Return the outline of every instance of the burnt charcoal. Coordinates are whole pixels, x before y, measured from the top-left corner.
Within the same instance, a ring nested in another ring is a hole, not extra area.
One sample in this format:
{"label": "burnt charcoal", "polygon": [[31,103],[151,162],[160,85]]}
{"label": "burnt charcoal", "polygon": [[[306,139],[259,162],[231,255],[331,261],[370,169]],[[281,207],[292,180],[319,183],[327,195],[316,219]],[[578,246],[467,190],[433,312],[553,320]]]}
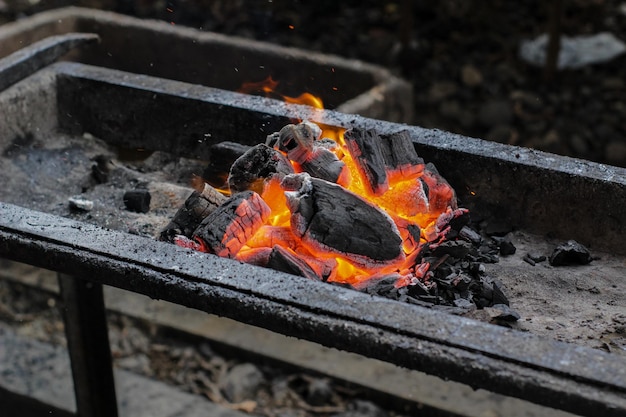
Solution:
{"label": "burnt charcoal", "polygon": [[261,194],[263,187],[263,180],[268,179],[277,174],[286,175],[294,172],[291,164],[283,154],[278,151],[263,144],[259,144],[250,149],[243,155],[236,160],[231,167],[228,179],[228,183],[229,187],[232,192],[238,192],[251,190]]}
{"label": "burnt charcoal", "polygon": [[527,254],[521,259],[524,261],[529,264],[529,265],[534,266],[536,265],[536,261],[528,254]]}
{"label": "burnt charcoal", "polygon": [[468,226],[466,225],[461,228],[458,233],[458,237],[473,244],[474,246],[479,247],[482,241],[482,238],[480,234]]}
{"label": "burnt charcoal", "polygon": [[190,238],[195,230],[208,215],[226,200],[224,196],[207,184],[205,186],[202,192],[194,191],[186,200],[184,204],[176,213],[173,218],[160,234],[160,240],[172,243],[176,235],[183,235]]}
{"label": "burnt charcoal", "polygon": [[380,135],[381,148],[386,168],[391,173],[396,173],[400,174],[405,178],[421,173],[424,168],[424,160],[418,156],[407,130],[388,135]]}
{"label": "burnt charcoal", "polygon": [[207,216],[193,233],[193,237],[201,239],[207,248],[219,256],[233,258],[245,243],[267,220],[270,214],[271,210],[259,195],[252,191],[245,191],[232,196]]}
{"label": "burnt charcoal", "polygon": [[592,257],[588,249],[581,244],[573,240],[568,240],[570,241],[557,246],[554,250],[549,259],[549,263],[553,266],[576,265],[574,264],[583,265],[587,264],[592,261]]}
{"label": "burnt charcoal", "polygon": [[499,251],[500,255],[505,256],[507,256],[515,254],[516,250],[516,248],[510,239],[511,238],[505,237],[500,242],[499,247]]}
{"label": "burnt charcoal", "polygon": [[433,295],[430,290],[425,284],[418,280],[415,284],[408,286],[408,295],[419,299],[425,301],[424,299],[426,298],[430,299]]}
{"label": "burnt charcoal", "polygon": [[395,225],[387,215],[375,206],[358,196],[335,184],[304,174],[286,176],[282,183],[287,199],[287,204],[291,212],[291,227],[295,234],[301,237],[306,244],[328,251],[348,256],[354,261],[367,266],[370,263],[382,263],[396,260],[404,256],[401,245],[402,239]]}
{"label": "burnt charcoal", "polygon": [[127,210],[142,213],[147,213],[150,209],[151,193],[146,189],[136,189],[127,191],[123,196],[123,201]]}
{"label": "burnt charcoal", "polygon": [[225,179],[229,172],[231,167],[236,160],[248,151],[252,147],[235,142],[225,141],[214,144],[210,148],[210,160],[203,172],[202,177],[206,180],[215,183],[215,178],[220,178]]}
{"label": "burnt charcoal", "polygon": [[384,295],[388,294],[395,289],[395,284],[398,278],[397,274],[380,279],[372,280],[366,284],[365,291],[366,293],[380,295]]}
{"label": "burnt charcoal", "polygon": [[322,280],[309,265],[299,257],[291,250],[277,245],[274,246],[270,255],[266,266],[275,270],[301,276],[315,280]]}
{"label": "burnt charcoal", "polygon": [[283,127],[278,134],[270,135],[266,142],[276,149],[287,154],[288,159],[300,165],[304,172],[308,173],[314,177],[323,179],[332,182],[340,182],[340,179],[348,175],[348,171],[345,165],[333,152],[328,149],[330,140],[322,142],[318,140],[322,133],[320,128],[315,124],[308,122],[303,122],[295,125],[291,124]]}
{"label": "burnt charcoal", "polygon": [[489,313],[492,317],[492,319],[497,321],[512,322],[518,321],[521,317],[518,313],[505,304],[494,304],[493,306],[489,307],[490,309]]}
{"label": "burnt charcoal", "polygon": [[507,221],[503,219],[497,218],[491,218],[484,221],[481,225],[482,232],[489,236],[495,236],[502,237],[511,232],[513,229],[512,225]]}
{"label": "burnt charcoal", "polygon": [[385,168],[385,162],[382,150],[381,142],[377,133],[372,129],[351,128],[344,133],[344,139],[347,147],[365,183],[373,194],[379,195],[385,192],[389,188],[388,180]]}
{"label": "burnt charcoal", "polygon": [[438,257],[445,255],[448,255],[457,259],[461,259],[467,255],[471,249],[472,245],[468,242],[464,240],[450,240],[444,242],[440,244],[432,251],[432,255]]}
{"label": "burnt charcoal", "polygon": [[478,282],[475,281],[474,285],[470,286],[475,295],[474,297],[474,301],[478,308],[490,307],[496,304],[502,304],[509,305],[508,299],[503,292],[502,287],[502,283],[498,280],[487,276],[479,278]]}

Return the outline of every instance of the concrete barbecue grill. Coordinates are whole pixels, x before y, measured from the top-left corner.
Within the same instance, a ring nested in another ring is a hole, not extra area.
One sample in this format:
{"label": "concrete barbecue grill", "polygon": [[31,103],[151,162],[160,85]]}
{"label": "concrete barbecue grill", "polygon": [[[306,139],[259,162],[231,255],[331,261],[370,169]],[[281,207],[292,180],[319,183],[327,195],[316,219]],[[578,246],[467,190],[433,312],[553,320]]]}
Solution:
{"label": "concrete barbecue grill", "polygon": [[[92,36],[66,35],[34,45],[0,62],[0,74],[22,74],[0,92],[0,150],[0,178],[4,185],[0,197],[0,256],[60,272],[66,302],[76,304],[76,314],[93,314],[91,326],[102,344],[72,336],[71,324],[68,335],[77,387],[78,409],[86,415],[98,415],[98,406],[115,414],[112,379],[105,363],[81,362],[81,350],[108,357],[99,285],[110,285],[356,353],[558,409],[586,415],[623,416],[626,412],[626,356],[496,326],[420,306],[400,303],[347,289],[176,247],[142,235],[154,234],[179,206],[144,215],[120,209],[120,189],[98,199],[95,193],[105,187],[80,182],[90,175],[96,156],[109,152],[143,151],[142,160],[170,161],[179,157],[186,161],[181,174],[212,158],[209,145],[226,140],[253,146],[294,119],[309,120],[330,126],[372,128],[384,135],[406,130],[419,156],[434,163],[456,191],[464,206],[484,218],[498,218],[525,232],[576,240],[616,256],[618,265],[626,251],[623,241],[626,224],[626,170],[618,168],[366,117],[368,109],[354,110],[338,102],[336,111],[324,111],[207,86],[213,83],[200,79],[175,80],[169,73],[151,74],[143,68],[129,68],[96,61],[94,47],[86,47],[79,62],[51,63],[60,51],[47,55],[55,44],[63,52]],[[121,167],[116,180],[157,186],[176,181],[163,172],[133,178]],[[81,193],[93,197],[93,211],[69,208],[67,198]],[[128,22],[107,14],[104,22]],[[30,60],[38,65],[22,68],[19,63]],[[173,194],[183,186],[176,184],[166,192]],[[383,117],[373,109],[370,116]]]}

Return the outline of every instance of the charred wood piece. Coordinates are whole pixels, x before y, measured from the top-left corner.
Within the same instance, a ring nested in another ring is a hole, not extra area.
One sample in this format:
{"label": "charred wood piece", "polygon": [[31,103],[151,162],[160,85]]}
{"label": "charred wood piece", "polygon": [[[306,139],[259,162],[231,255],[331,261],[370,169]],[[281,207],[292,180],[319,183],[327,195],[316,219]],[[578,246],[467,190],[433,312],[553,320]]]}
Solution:
{"label": "charred wood piece", "polygon": [[277,245],[273,247],[267,263],[267,267],[280,271],[309,278],[315,280],[321,280],[321,277],[302,259],[293,250]]}
{"label": "charred wood piece", "polygon": [[389,184],[385,167],[385,160],[383,154],[383,147],[379,135],[372,129],[351,128],[344,133],[344,140],[349,152],[356,164],[360,174],[371,192],[376,195],[380,195],[389,189]]}
{"label": "charred wood piece", "polygon": [[366,268],[405,259],[402,249],[402,239],[396,226],[388,215],[362,198],[338,185],[304,174],[293,174],[285,177],[282,184],[291,214],[291,226],[294,233],[301,238],[307,247],[345,256],[354,262]]}
{"label": "charred wood piece", "polygon": [[329,145],[327,141],[320,141],[321,131],[317,125],[307,122],[303,122],[296,125],[291,124],[282,128],[278,135],[269,137],[269,143],[272,143],[275,149],[285,153],[290,160],[300,165],[303,171],[308,173],[314,177],[323,179],[332,182],[341,182],[342,177],[348,174],[344,163],[338,159],[336,155],[329,149]]}
{"label": "charred wood piece", "polygon": [[387,170],[387,174],[391,177],[396,177],[405,179],[414,178],[422,173],[424,169],[424,160],[418,156],[413,144],[407,131],[402,131],[389,135],[380,135],[383,156]]}
{"label": "charred wood piece", "polygon": [[173,242],[176,235],[182,235],[190,238],[195,230],[208,215],[228,199],[220,193],[214,188],[205,183],[202,192],[194,191],[186,200],[184,204],[176,213],[173,218],[160,234],[160,240],[164,241]]}
{"label": "charred wood piece", "polygon": [[245,244],[264,224],[271,213],[271,209],[258,194],[252,191],[244,191],[231,197],[207,216],[193,233],[193,237],[202,240],[206,246],[213,253],[219,256],[233,258]]}
{"label": "charred wood piece", "polygon": [[253,147],[235,161],[230,170],[228,181],[229,187],[232,193],[250,190],[261,193],[263,189],[264,180],[268,179],[275,175],[286,175],[294,172],[293,167],[284,155],[264,144],[260,144]]}

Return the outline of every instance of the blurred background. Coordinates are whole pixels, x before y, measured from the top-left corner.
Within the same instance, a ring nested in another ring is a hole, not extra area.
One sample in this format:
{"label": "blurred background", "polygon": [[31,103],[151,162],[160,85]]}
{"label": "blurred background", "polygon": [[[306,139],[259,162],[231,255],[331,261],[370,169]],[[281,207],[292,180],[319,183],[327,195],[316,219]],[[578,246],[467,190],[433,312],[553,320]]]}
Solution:
{"label": "blurred background", "polygon": [[[510,144],[626,167],[626,45],[626,0],[530,0],[513,2],[505,0],[397,0],[393,1],[355,0],[322,0],[313,2],[279,0],[0,0],[0,25],[44,10],[71,5],[114,11],[142,18],[164,20],[174,24],[353,58],[384,66],[413,84],[415,99],[414,124]],[[521,55],[521,49],[534,47],[531,41],[551,35],[562,42],[555,47],[570,58],[549,54],[532,64],[536,51]]]}

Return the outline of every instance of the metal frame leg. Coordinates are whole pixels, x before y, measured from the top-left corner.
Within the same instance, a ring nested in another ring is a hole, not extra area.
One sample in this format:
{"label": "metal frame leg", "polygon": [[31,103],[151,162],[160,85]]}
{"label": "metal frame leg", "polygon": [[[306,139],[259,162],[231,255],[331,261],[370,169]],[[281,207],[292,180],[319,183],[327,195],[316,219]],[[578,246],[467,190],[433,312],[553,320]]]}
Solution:
{"label": "metal frame leg", "polygon": [[83,417],[116,417],[118,414],[111,354],[109,342],[102,285],[59,273],[58,278],[61,296],[64,304],[63,313],[65,325],[65,330],[71,363],[78,416]]}

